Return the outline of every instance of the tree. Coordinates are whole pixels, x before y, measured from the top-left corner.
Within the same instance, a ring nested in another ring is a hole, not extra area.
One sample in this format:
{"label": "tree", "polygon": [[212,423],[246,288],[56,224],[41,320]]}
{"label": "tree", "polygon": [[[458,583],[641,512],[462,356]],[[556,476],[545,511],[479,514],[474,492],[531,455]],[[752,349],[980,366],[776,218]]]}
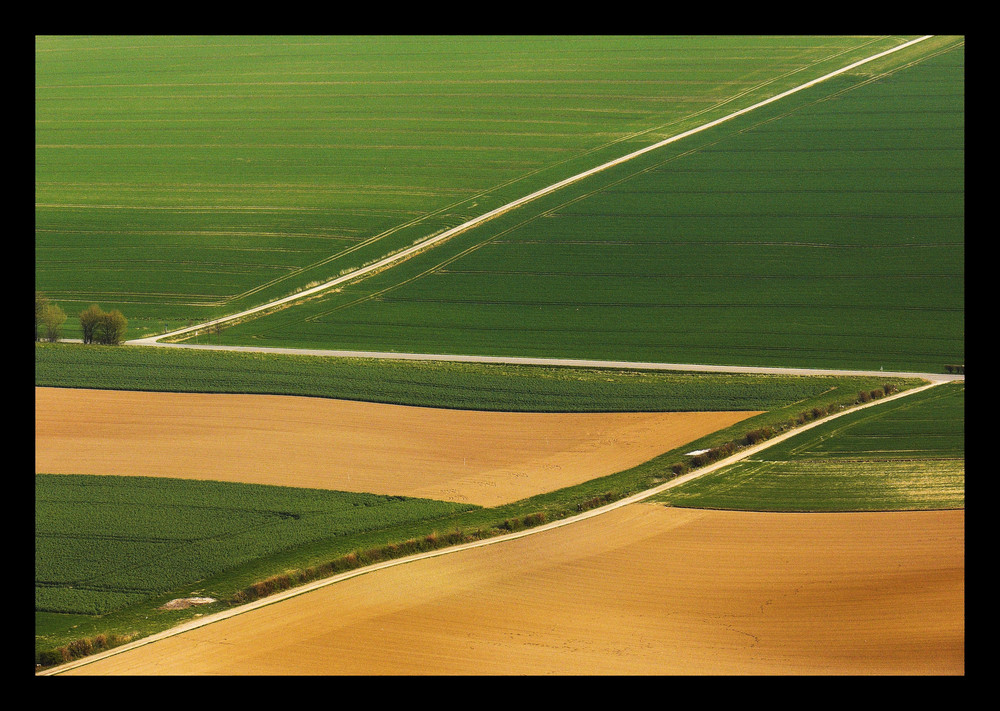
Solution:
{"label": "tree", "polygon": [[40,340],[39,331],[39,327],[43,322],[43,312],[45,307],[49,302],[42,292],[36,290],[35,303],[35,341]]}
{"label": "tree", "polygon": [[106,313],[101,313],[96,322],[94,333],[94,338],[98,343],[106,345],[118,345],[123,341],[127,325],[127,321],[121,312],[116,309]]}
{"label": "tree", "polygon": [[46,331],[46,339],[51,342],[59,341],[61,325],[66,321],[66,315],[62,309],[57,305],[48,303],[43,306],[41,313],[41,319]]}
{"label": "tree", "polygon": [[81,312],[79,316],[83,335],[83,343],[88,344],[93,342],[96,328],[98,323],[104,312],[96,305],[92,305]]}

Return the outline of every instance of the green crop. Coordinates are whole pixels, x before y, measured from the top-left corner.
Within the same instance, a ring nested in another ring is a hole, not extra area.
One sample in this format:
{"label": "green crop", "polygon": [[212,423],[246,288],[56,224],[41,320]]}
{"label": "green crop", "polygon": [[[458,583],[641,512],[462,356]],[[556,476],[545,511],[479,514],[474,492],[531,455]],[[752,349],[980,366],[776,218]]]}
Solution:
{"label": "green crop", "polygon": [[760,454],[662,493],[657,499],[675,506],[777,511],[855,511],[963,508],[965,500],[964,417],[964,383],[945,385],[829,421],[767,449]]}
{"label": "green crop", "polygon": [[594,176],[485,223],[391,269],[302,304],[198,338],[195,342],[481,355],[533,355],[662,362],[791,366],[942,372],[947,363],[964,363],[964,57],[961,43],[883,76],[845,75]]}
{"label": "green crop", "polygon": [[51,612],[101,614],[130,605],[168,590],[260,560],[282,551],[438,517],[473,508],[467,505],[400,497],[278,487],[139,477],[36,475],[35,508],[36,610]]}

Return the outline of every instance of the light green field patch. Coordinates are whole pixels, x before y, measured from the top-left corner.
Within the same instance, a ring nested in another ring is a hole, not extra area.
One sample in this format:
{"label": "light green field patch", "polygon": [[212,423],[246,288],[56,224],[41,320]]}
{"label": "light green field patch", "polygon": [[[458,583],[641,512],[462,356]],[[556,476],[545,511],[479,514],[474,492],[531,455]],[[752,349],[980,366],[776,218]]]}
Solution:
{"label": "light green field patch", "polygon": [[963,508],[965,504],[964,411],[964,383],[947,384],[831,420],[754,455],[754,457],[703,476],[663,493],[656,499],[676,506],[748,510],[799,511],[861,511]]}
{"label": "light green field patch", "polygon": [[705,476],[664,495],[662,499],[674,506],[744,510],[803,511],[862,511],[964,508],[965,461],[946,460],[917,462],[823,462],[819,461],[773,462],[747,461]]}

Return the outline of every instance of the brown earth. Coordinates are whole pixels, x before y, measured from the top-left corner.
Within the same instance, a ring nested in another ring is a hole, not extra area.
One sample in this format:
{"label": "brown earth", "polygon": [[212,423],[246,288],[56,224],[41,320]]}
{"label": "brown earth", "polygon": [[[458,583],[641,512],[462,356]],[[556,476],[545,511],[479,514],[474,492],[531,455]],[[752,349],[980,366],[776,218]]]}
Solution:
{"label": "brown earth", "polygon": [[289,396],[165,393],[48,388],[35,388],[35,473],[158,476],[217,480],[412,496],[494,506],[615,473],[751,416],[755,412],[563,414],[473,412]]}
{"label": "brown earth", "polygon": [[642,502],[582,522],[518,539],[373,572],[77,668],[69,673],[93,675],[337,675],[486,675],[490,674],[771,675],[964,675],[964,511],[879,513],[781,514],[685,510]]}

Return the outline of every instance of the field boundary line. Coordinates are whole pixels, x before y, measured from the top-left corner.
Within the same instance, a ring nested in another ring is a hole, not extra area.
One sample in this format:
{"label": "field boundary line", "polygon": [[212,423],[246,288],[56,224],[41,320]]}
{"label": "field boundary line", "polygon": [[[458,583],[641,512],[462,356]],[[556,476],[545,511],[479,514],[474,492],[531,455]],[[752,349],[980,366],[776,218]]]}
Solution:
{"label": "field boundary line", "polygon": [[242,318],[317,294],[348,281],[392,265],[418,252],[507,212],[593,175],[675,142],[711,128],[806,89],[863,65],[912,46],[934,36],[925,35],[862,59],[749,106],[627,154],[560,181],[492,210],[412,246],[323,283],[288,296],[233,314],[158,335],[127,341],[130,345],[162,345],[156,342],[163,338],[174,337],[195,332],[208,327]]}
{"label": "field boundary line", "polygon": [[543,366],[548,367],[599,368],[628,370],[644,370],[741,374],[905,378],[918,378],[934,382],[946,382],[965,379],[964,374],[924,373],[917,372],[764,366],[745,366],[583,359],[516,356],[500,356],[406,353],[383,351],[359,351],[328,349],[306,349],[279,347],[166,343],[155,343],[156,347],[170,348],[284,355],[385,360]]}
{"label": "field boundary line", "polygon": [[740,461],[781,442],[834,419],[927,390],[948,381],[932,382],[843,410],[792,429],[773,438],[746,448],[726,458],[632,495],[593,509],[555,521],[520,531],[385,561],[311,582],[234,608],[191,620],[166,630],[103,652],[37,672],[36,676],[55,675],[171,637],[335,584],[353,578],[388,568],[490,545],[498,544],[545,532],[601,515],[634,503],[639,503],[665,491]]}

